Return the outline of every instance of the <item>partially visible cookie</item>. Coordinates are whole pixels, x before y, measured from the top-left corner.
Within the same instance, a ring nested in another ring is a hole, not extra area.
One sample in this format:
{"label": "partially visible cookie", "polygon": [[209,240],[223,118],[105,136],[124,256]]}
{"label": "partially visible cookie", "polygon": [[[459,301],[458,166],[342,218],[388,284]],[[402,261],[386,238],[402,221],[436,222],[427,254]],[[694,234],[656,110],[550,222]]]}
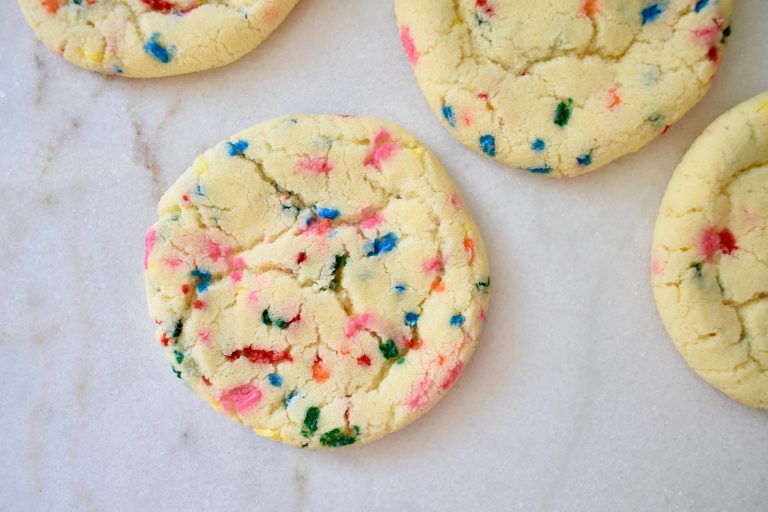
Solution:
{"label": "partially visible cookie", "polygon": [[211,0],[18,0],[20,7],[39,39],[70,62],[82,68],[106,74],[118,74],[131,77],[156,77],[174,75],[215,68],[233,62],[258,46],[283,20],[299,0],[239,0],[233,1]]}
{"label": "partially visible cookie", "polygon": [[403,427],[428,410],[456,381],[474,350],[485,317],[490,283],[484,242],[456,188],[434,155],[411,135],[393,124],[367,119],[324,116],[294,116],[261,123],[234,136],[202,154],[159,201],[159,220],[146,236],[146,282],[150,312],[158,325],[158,336],[175,373],[208,402],[261,435],[297,446],[332,447],[371,441]]}
{"label": "partially visible cookie", "polygon": [[394,1],[402,43],[430,106],[448,129],[462,143],[510,166],[552,176],[573,176],[593,171],[627,153],[637,151],[679,119],[706,93],[722,57],[722,46],[730,32],[731,0],[398,0]]}
{"label": "partially visible cookie", "polygon": [[736,400],[753,407],[768,408],[768,91],[737,106],[713,122],[695,142],[673,175],[662,203],[655,230],[652,259],[652,282],[659,311],[673,341],[692,368],[711,384]]}

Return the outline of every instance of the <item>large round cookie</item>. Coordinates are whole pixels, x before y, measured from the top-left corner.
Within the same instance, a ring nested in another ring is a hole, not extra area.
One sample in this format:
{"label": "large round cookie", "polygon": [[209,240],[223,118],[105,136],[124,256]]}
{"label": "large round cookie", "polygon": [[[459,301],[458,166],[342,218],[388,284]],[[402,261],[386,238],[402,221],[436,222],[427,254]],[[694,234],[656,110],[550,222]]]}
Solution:
{"label": "large round cookie", "polygon": [[768,408],[768,91],[736,107],[719,118],[696,140],[673,175],[661,207],[654,235],[652,262],[652,281],[659,311],[674,343],[694,370],[710,383],[731,397],[749,406]]}
{"label": "large round cookie", "polygon": [[298,446],[329,447],[372,441],[407,424],[429,409],[457,379],[474,349],[484,321],[490,283],[484,243],[455,186],[432,153],[402,128],[376,120],[326,116],[293,116],[265,122],[240,133],[200,155],[158,203],[160,220],[146,234],[146,281],[150,311],[159,326],[157,335],[177,375],[211,404],[262,435]]}
{"label": "large round cookie", "polygon": [[107,74],[119,74],[132,77],[159,77],[209,69],[233,62],[258,46],[283,20],[299,0],[18,0],[22,10],[39,39],[70,62],[83,68]]}
{"label": "large round cookie", "polygon": [[700,99],[708,89],[722,56],[722,46],[730,32],[731,0],[395,0],[402,42],[428,103],[455,137],[466,145],[508,165],[551,176],[573,176],[592,171],[625,154],[638,150],[674,123]]}

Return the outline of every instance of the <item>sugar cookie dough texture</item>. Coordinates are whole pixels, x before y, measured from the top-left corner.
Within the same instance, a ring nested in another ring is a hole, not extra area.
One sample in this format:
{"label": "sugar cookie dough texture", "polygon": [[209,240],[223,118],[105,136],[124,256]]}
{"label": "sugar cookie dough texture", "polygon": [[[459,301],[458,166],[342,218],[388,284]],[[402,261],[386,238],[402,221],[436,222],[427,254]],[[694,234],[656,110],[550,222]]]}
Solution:
{"label": "sugar cookie dough texture", "polygon": [[408,424],[431,407],[457,379],[473,351],[485,317],[490,281],[484,243],[453,183],[431,152],[401,128],[376,120],[325,116],[298,116],[265,122],[242,132],[202,154],[159,201],[159,221],[147,232],[146,282],[150,312],[158,324],[158,337],[176,374],[209,403],[263,435],[297,446],[330,447],[371,441]]}
{"label": "sugar cookie dough texture", "polygon": [[692,368],[711,384],[736,400],[753,407],[768,408],[768,93],[764,93],[724,114],[705,130],[688,152],[672,177],[661,207],[654,235],[652,262],[652,281],[659,311],[673,341]]}
{"label": "sugar cookie dough texture", "polygon": [[723,44],[730,33],[731,0],[395,0],[400,37],[428,103],[451,133],[464,144],[510,166],[552,176],[573,176],[592,171],[627,153],[637,151],[684,115],[707,91],[721,59]]}
{"label": "sugar cookie dough texture", "polygon": [[156,77],[180,74],[223,66],[238,59],[258,46],[283,20],[299,0],[18,0],[23,12],[39,39],[51,49],[79,67],[106,74],[120,74],[132,77]]}

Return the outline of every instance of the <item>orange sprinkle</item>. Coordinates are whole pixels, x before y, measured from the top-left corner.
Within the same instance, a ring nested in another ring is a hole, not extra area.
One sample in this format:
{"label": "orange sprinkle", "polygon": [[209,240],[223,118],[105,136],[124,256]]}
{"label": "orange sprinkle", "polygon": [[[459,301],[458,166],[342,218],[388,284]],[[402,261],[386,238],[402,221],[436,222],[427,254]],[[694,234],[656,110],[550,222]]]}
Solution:
{"label": "orange sprinkle", "polygon": [[445,362],[445,358],[443,355],[439,355],[438,358],[438,364],[441,366],[443,366]]}
{"label": "orange sprinkle", "polygon": [[51,14],[56,14],[60,6],[59,0],[41,0],[41,3],[45,10]]}
{"label": "orange sprinkle", "polygon": [[602,9],[601,0],[583,0],[581,7],[583,13],[588,17],[593,18],[600,13]]}
{"label": "orange sprinkle", "polygon": [[468,255],[469,260],[468,262],[471,266],[475,257],[475,245],[474,240],[465,237],[464,242],[464,248]]}
{"label": "orange sprinkle", "polygon": [[622,98],[618,95],[616,87],[611,87],[608,91],[608,97],[607,104],[608,108],[612,111],[616,111],[616,110],[622,103]]}
{"label": "orange sprinkle", "polygon": [[437,292],[441,292],[445,290],[445,286],[442,280],[438,277],[434,281],[431,286],[431,290]]}
{"label": "orange sprinkle", "polygon": [[320,384],[326,382],[330,377],[330,373],[324,366],[320,357],[321,356],[317,356],[312,366],[312,374],[313,378],[316,382]]}

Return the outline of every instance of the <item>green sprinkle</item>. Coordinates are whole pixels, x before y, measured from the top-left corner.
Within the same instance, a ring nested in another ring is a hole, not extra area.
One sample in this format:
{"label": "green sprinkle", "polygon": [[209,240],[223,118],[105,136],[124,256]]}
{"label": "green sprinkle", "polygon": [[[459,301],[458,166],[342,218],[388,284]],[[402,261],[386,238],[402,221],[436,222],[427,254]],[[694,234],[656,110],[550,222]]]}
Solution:
{"label": "green sprinkle", "polygon": [[274,323],[278,328],[283,330],[287,328],[289,325],[289,323],[283,319],[282,318],[278,318]]}
{"label": "green sprinkle", "polygon": [[175,357],[176,362],[179,364],[183,363],[185,357],[183,353],[176,350],[173,350],[173,353]]}
{"label": "green sprinkle", "polygon": [[270,317],[269,310],[265,309],[262,313],[261,317],[263,325],[270,326],[272,325],[272,321]]}
{"label": "green sprinkle", "polygon": [[170,365],[174,374],[175,374],[177,378],[181,379],[181,374],[182,372],[178,370],[172,365]]}
{"label": "green sprinkle", "polygon": [[340,255],[336,255],[334,262],[331,268],[331,273],[333,276],[328,286],[332,290],[337,289],[340,283],[341,276],[340,275],[340,271],[346,264],[347,256],[345,253]]}
{"label": "green sprinkle", "polygon": [[172,337],[177,338],[181,335],[183,327],[183,322],[179,319],[175,325],[172,335]]}
{"label": "green sprinkle", "polygon": [[388,339],[385,343],[379,343],[379,348],[383,356],[388,360],[398,357],[399,353],[398,349],[395,343],[392,339]]}
{"label": "green sprinkle", "polygon": [[555,124],[561,127],[566,126],[569,122],[573,109],[573,99],[568,98],[567,102],[561,101],[558,105],[556,109],[554,121]]}
{"label": "green sprinkle", "polygon": [[396,364],[400,365],[404,364],[406,358],[402,357],[396,361]]}
{"label": "green sprinkle", "polygon": [[356,435],[354,436],[343,432],[338,428],[326,432],[320,437],[320,442],[323,446],[330,447],[338,447],[353,444],[356,440],[356,436],[360,432],[356,426],[355,428]]}
{"label": "green sprinkle", "polygon": [[320,413],[320,409],[314,406],[307,409],[304,421],[304,427],[302,430],[302,435],[305,437],[309,437],[314,434],[317,430]]}
{"label": "green sprinkle", "polygon": [[702,273],[702,263],[697,261],[691,263],[690,268],[691,268],[695,269],[696,275],[697,277],[701,278],[703,274]]}
{"label": "green sprinkle", "polygon": [[730,26],[727,26],[723,31],[721,39],[721,43],[725,44],[727,40],[730,36],[732,34],[732,30]]}
{"label": "green sprinkle", "polygon": [[490,279],[489,277],[484,280],[479,281],[474,284],[475,288],[478,292],[483,293],[488,293],[488,290],[490,286]]}

